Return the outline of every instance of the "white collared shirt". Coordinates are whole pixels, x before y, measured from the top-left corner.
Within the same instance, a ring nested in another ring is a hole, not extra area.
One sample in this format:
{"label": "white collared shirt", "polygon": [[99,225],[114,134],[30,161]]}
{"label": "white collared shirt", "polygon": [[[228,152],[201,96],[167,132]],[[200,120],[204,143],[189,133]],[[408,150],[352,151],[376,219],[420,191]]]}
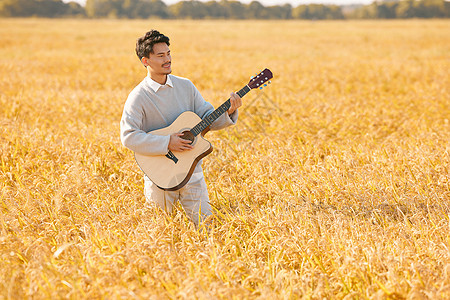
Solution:
{"label": "white collared shirt", "polygon": [[155,81],[149,76],[146,77],[147,83],[154,92],[157,93],[160,88],[163,88],[167,86],[172,88],[173,86],[171,78],[172,77],[168,75],[166,78],[166,83],[163,85]]}

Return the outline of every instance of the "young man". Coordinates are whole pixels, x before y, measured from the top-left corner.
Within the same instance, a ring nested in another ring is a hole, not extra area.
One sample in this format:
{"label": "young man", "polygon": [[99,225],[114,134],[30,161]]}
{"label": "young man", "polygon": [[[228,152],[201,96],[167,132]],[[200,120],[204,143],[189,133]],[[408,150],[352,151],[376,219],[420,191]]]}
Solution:
{"label": "young man", "polygon": [[[181,134],[176,133],[169,136],[161,136],[146,134],[150,131],[169,126],[182,113],[186,111],[193,111],[202,119],[215,110],[213,106],[205,101],[193,83],[187,79],[171,75],[171,58],[169,38],[155,30],[151,30],[136,41],[136,54],[148,72],[147,76],[129,95],[124,107],[120,128],[121,140],[123,145],[135,152],[144,155],[165,155],[169,152],[188,151],[193,148],[189,141],[181,138]],[[175,191],[166,191],[159,188],[144,175],[145,186],[144,191],[147,203],[155,205],[171,213],[176,202],[180,201],[186,213],[195,224],[212,213],[205,181],[200,161],[197,165],[188,183],[180,189]],[[218,130],[236,123],[238,115],[237,110],[242,104],[240,97],[233,92],[230,98],[231,106],[228,111],[215,121],[211,126],[211,130]]]}

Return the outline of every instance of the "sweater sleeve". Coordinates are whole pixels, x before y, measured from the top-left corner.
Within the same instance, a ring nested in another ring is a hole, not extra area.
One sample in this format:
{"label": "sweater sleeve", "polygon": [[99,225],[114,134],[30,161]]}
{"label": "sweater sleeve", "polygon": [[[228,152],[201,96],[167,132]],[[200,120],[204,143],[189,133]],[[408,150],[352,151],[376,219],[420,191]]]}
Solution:
{"label": "sweater sleeve", "polygon": [[125,104],[120,124],[120,133],[121,141],[124,146],[137,153],[144,155],[167,155],[170,136],[164,136],[154,135],[147,133],[143,130],[143,121],[145,117],[141,96],[137,93],[131,93],[128,98]]}

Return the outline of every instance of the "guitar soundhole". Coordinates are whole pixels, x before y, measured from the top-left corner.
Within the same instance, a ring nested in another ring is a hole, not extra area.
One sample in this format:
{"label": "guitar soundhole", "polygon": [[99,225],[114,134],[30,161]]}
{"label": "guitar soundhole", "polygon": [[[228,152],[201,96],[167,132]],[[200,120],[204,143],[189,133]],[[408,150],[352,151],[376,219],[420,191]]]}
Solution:
{"label": "guitar soundhole", "polygon": [[180,137],[186,140],[187,140],[191,141],[190,145],[191,144],[194,142],[195,138],[194,134],[191,131],[187,130],[182,132],[183,135]]}

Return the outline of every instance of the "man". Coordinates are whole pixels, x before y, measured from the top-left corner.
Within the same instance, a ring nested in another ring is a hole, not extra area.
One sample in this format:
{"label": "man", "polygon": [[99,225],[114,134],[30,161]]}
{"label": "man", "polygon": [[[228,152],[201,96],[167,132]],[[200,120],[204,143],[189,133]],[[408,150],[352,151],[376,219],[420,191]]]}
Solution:
{"label": "man", "polygon": [[[137,153],[144,155],[165,155],[169,152],[188,151],[193,148],[189,140],[181,139],[181,134],[177,133],[165,136],[146,134],[150,131],[169,126],[180,114],[186,111],[193,111],[202,119],[215,110],[213,106],[205,101],[193,83],[187,79],[171,75],[171,58],[169,38],[155,30],[151,30],[136,41],[136,53],[141,62],[147,69],[147,77],[132,90],[125,104],[120,125],[121,140],[123,145]],[[144,191],[147,203],[155,205],[171,213],[176,202],[180,202],[189,218],[196,224],[204,218],[212,213],[205,181],[200,161],[197,165],[188,183],[180,189],[175,191],[166,191],[159,188],[144,175],[145,186]],[[231,106],[228,111],[216,120],[211,126],[211,130],[218,130],[236,123],[238,116],[237,108],[242,105],[241,98],[233,92],[230,98]]]}

